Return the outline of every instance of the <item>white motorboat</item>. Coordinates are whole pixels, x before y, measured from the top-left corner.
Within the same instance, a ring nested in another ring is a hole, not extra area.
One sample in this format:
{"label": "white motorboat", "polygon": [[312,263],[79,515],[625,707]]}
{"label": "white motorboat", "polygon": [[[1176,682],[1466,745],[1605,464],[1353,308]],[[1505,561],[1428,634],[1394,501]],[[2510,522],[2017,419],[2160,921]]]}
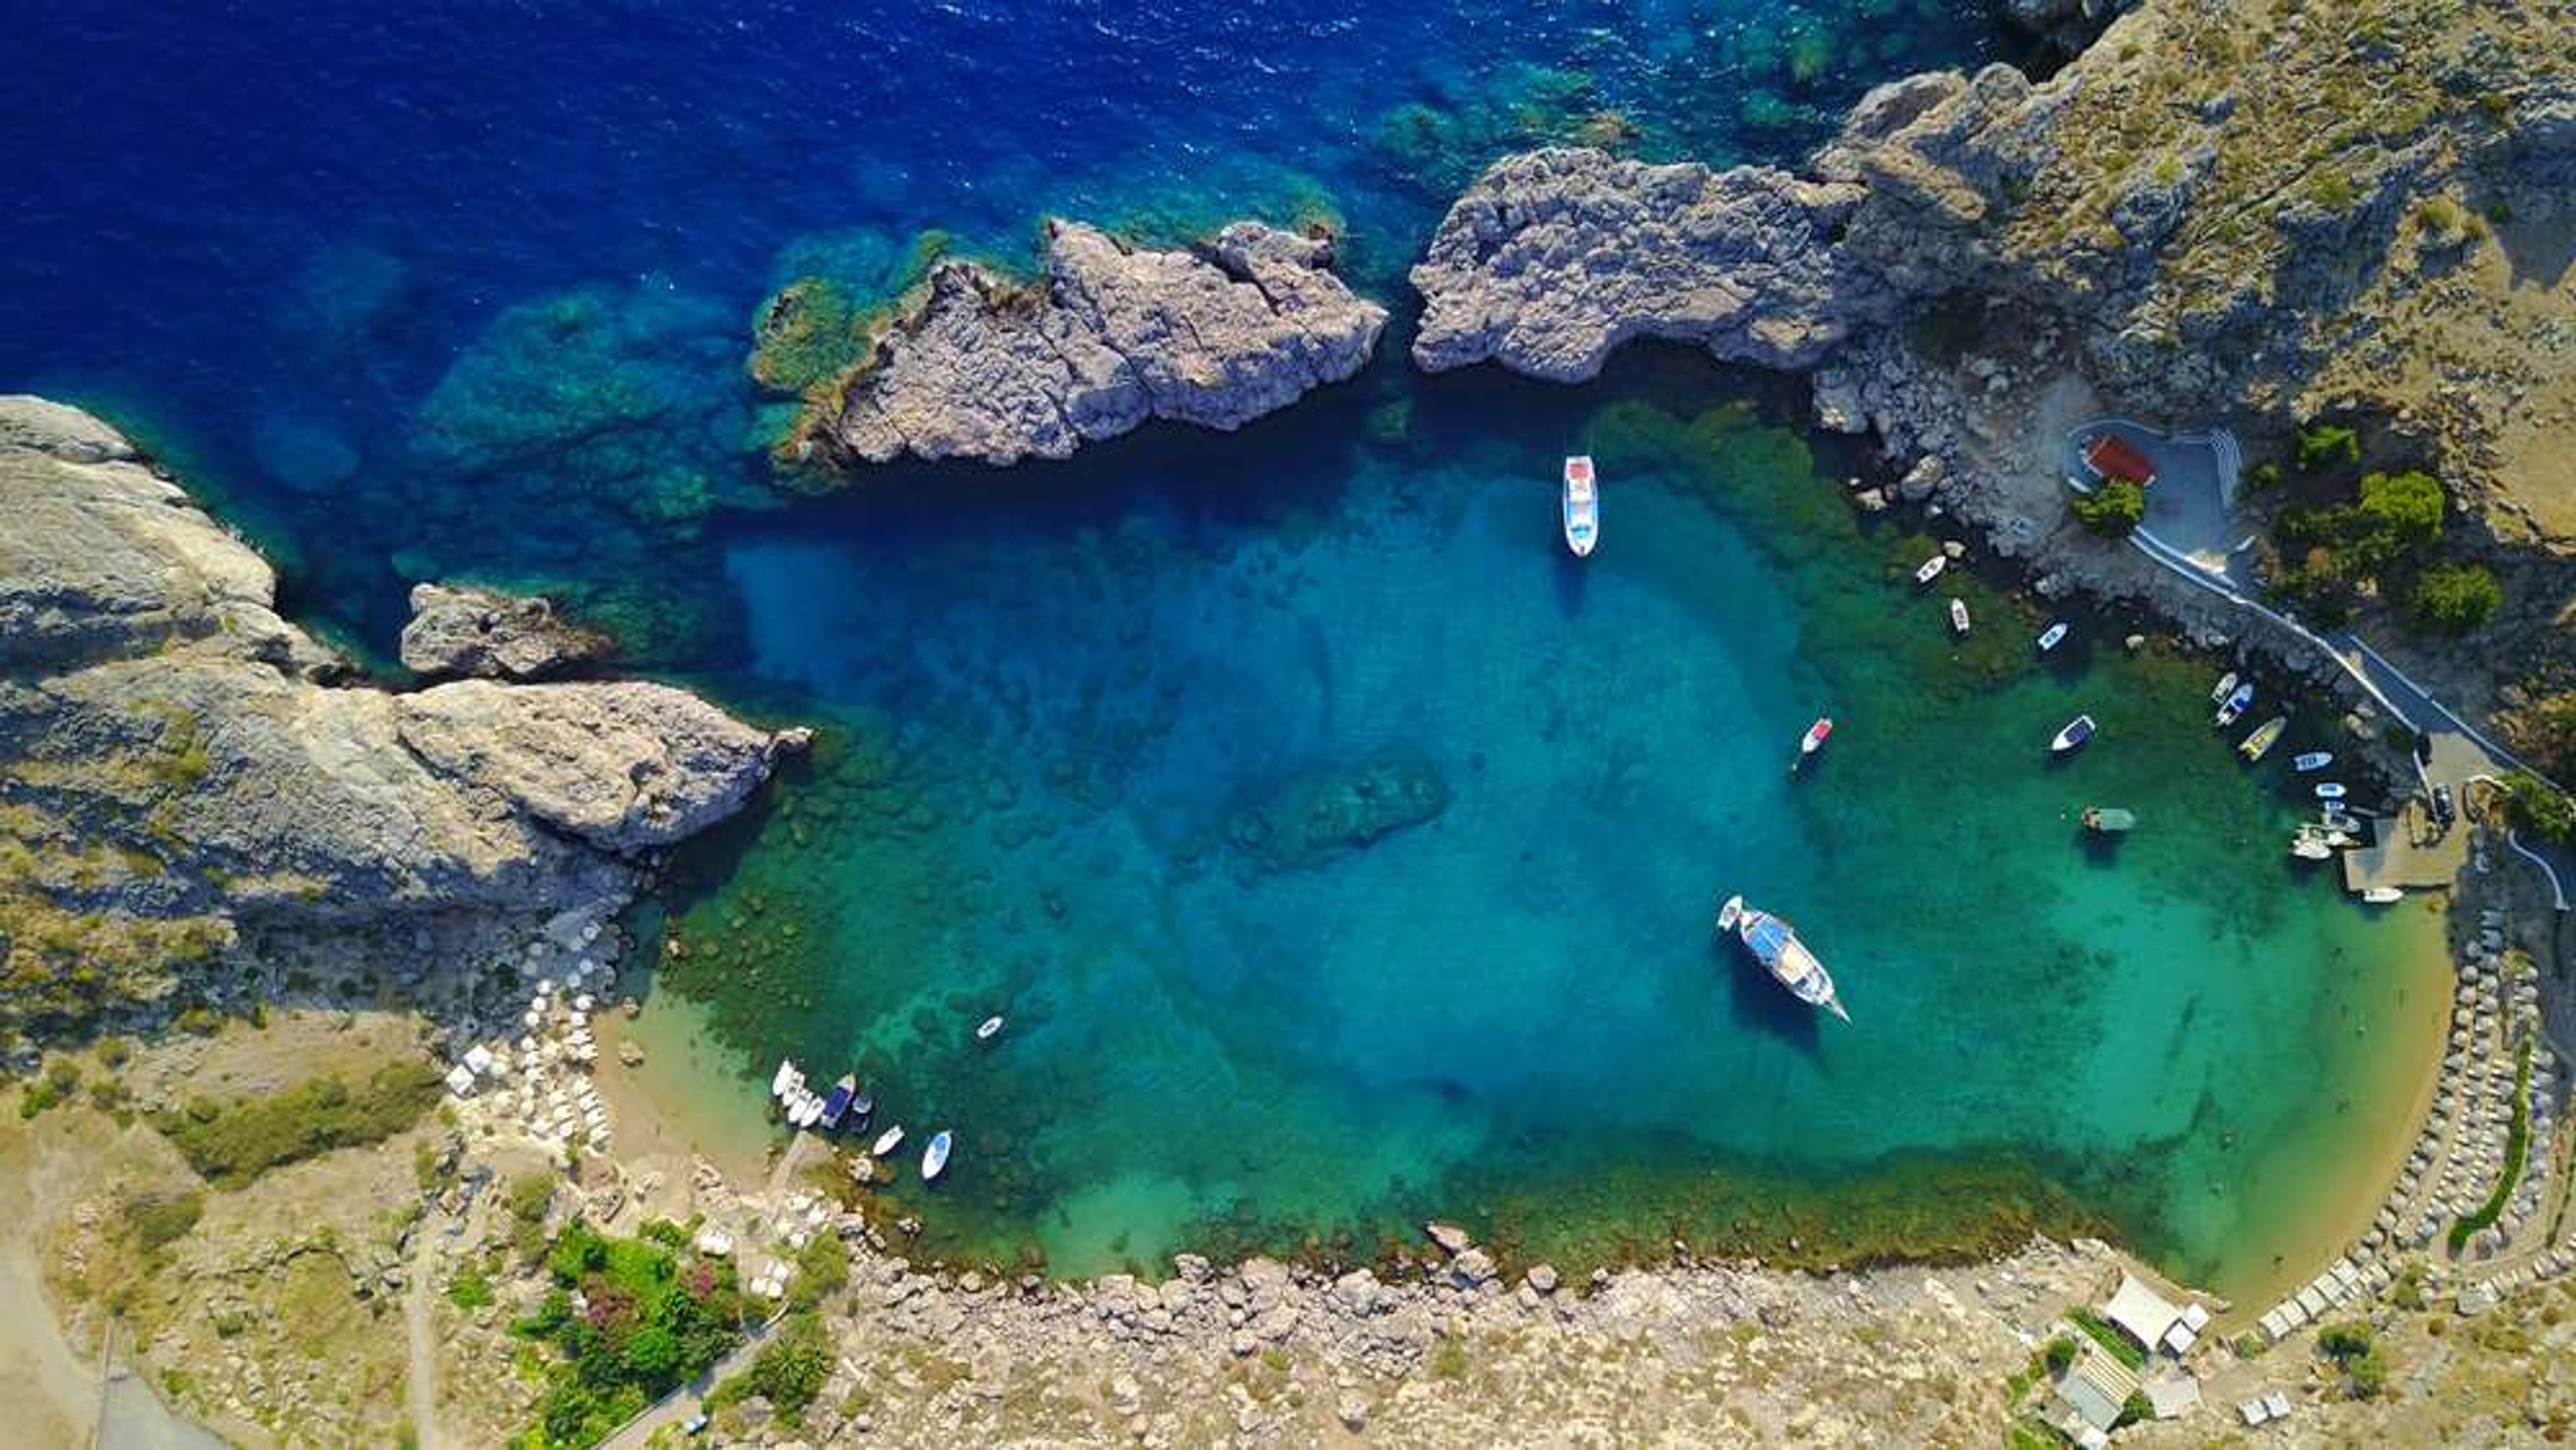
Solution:
{"label": "white motorboat", "polygon": [[1836,1017],[1849,1021],[1829,973],[1784,919],[1747,907],[1738,895],[1722,904],[1715,923],[1720,933],[1734,932],[1760,965],[1802,1002],[1832,1012]]}
{"label": "white motorboat", "polygon": [[2094,735],[2096,728],[2093,718],[2087,713],[2073,719],[2057,733],[2050,743],[2050,751],[2054,754],[2065,754],[2083,745]]}
{"label": "white motorboat", "polygon": [[2225,701],[2236,688],[2240,678],[2238,673],[2232,670],[2224,674],[2210,695],[2211,704],[2215,705]]}
{"label": "white motorboat", "polygon": [[869,1151],[871,1156],[882,1158],[896,1149],[904,1141],[905,1129],[899,1124],[888,1128],[875,1139]]}
{"label": "white motorboat", "polygon": [[998,1014],[986,1019],[976,1027],[974,1035],[979,1042],[988,1042],[1001,1032],[1005,1024],[1005,1018]]}
{"label": "white motorboat", "polygon": [[2322,861],[2332,858],[2334,847],[2330,834],[2323,828],[2312,823],[2304,823],[2299,826],[2290,848],[2291,854],[2301,859]]}
{"label": "white motorboat", "polygon": [[770,1091],[773,1098],[784,1099],[791,1089],[802,1084],[803,1074],[790,1059],[782,1059],[773,1077]]}
{"label": "white motorboat", "polygon": [[2068,623],[2062,622],[2053,622],[2038,638],[2037,645],[2040,652],[2045,653],[2052,651],[2065,638],[2069,631]]}
{"label": "white motorboat", "polygon": [[1833,732],[1834,723],[1830,717],[1819,717],[1802,737],[1797,756],[1793,758],[1790,773],[1794,776],[1813,757],[1820,751]]}
{"label": "white motorboat", "polygon": [[943,1129],[931,1139],[924,1153],[921,1166],[924,1182],[936,1179],[944,1169],[949,1159],[952,1143],[952,1133]]}
{"label": "white motorboat", "polygon": [[826,1132],[838,1131],[857,1096],[858,1084],[854,1074],[845,1074],[825,1097],[819,1122]]}
{"label": "white motorboat", "polygon": [[2377,905],[2393,904],[2402,900],[2404,893],[2402,889],[2394,886],[2378,886],[2367,888],[2360,893],[2360,899],[2366,903]]}
{"label": "white motorboat", "polygon": [[2215,717],[2216,728],[2224,729],[2234,724],[2253,703],[2256,691],[2251,682],[2239,684],[2220,706]]}
{"label": "white motorboat", "polygon": [[1920,565],[1913,575],[1918,585],[1928,586],[1945,570],[1949,562],[1946,554],[1936,554]]}
{"label": "white motorboat", "polygon": [[2295,771],[2301,773],[2309,773],[2324,768],[2335,758],[2331,752],[2317,751],[2298,754],[2293,757],[2292,764]]}
{"label": "white motorboat", "polygon": [[1954,634],[1963,636],[1971,630],[1971,621],[1968,608],[1963,599],[1953,597],[1948,604],[1949,619]]}
{"label": "white motorboat", "polygon": [[2325,782],[2317,785],[2313,790],[2318,799],[2326,801],[2341,801],[2347,796],[2346,788],[2343,784],[2335,782]]}
{"label": "white motorboat", "polygon": [[1594,460],[1587,455],[1565,458],[1562,475],[1562,508],[1564,537],[1570,551],[1578,558],[1590,556],[1597,544],[1599,508]]}

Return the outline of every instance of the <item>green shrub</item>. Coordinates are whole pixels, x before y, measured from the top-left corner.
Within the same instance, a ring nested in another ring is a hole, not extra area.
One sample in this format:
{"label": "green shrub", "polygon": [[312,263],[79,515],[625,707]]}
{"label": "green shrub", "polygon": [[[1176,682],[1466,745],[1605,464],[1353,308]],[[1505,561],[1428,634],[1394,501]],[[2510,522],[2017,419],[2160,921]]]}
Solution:
{"label": "green shrub", "polygon": [[2438,481],[2416,469],[2392,474],[2374,472],[2364,476],[2359,485],[2359,512],[2397,557],[2412,555],[2433,543],[2441,533],[2446,498]]}
{"label": "green shrub", "polygon": [[2284,471],[2277,461],[2267,461],[2255,465],[2246,472],[2244,481],[2248,487],[2256,491],[2268,491],[2278,488],[2284,480]]}
{"label": "green shrub", "polygon": [[753,1394],[767,1400],[785,1425],[796,1426],[821,1389],[831,1369],[831,1345],[820,1318],[809,1311],[791,1314],[767,1340],[737,1382],[743,1385],[736,1398]]}
{"label": "green shrub", "polygon": [[23,1091],[18,1109],[21,1118],[30,1120],[53,1107],[70,1100],[80,1085],[80,1068],[69,1060],[56,1060],[47,1066],[44,1072]]}
{"label": "green shrub", "polygon": [[849,1254],[846,1246],[837,1234],[826,1232],[812,1239],[797,1257],[797,1272],[788,1286],[787,1303],[791,1309],[812,1309],[847,1284],[849,1277]]}
{"label": "green shrub", "polygon": [[[704,1372],[740,1343],[743,1307],[729,1263],[681,1255],[651,1239],[609,1239],[577,1220],[566,1227],[545,1257],[554,1286],[535,1311],[513,1324],[513,1332],[551,1347],[557,1357],[536,1407],[537,1424],[521,1443],[551,1447],[594,1444],[655,1399]],[[572,1297],[577,1289],[583,1306],[576,1314]]]}
{"label": "green shrub", "polygon": [[2049,1372],[2053,1375],[2063,1374],[2072,1366],[2077,1352],[2077,1345],[2071,1338],[2061,1335],[2050,1339],[2043,1349],[2043,1358]]}
{"label": "green shrub", "polygon": [[192,1100],[185,1111],[154,1113],[150,1119],[197,1172],[221,1189],[240,1189],[270,1170],[338,1149],[372,1145],[412,1127],[433,1106],[442,1092],[441,1075],[426,1061],[386,1063],[354,1090],[336,1076],[324,1076],[272,1094],[219,1105],[202,1098]]}
{"label": "green shrub", "polygon": [[2143,519],[2145,508],[2144,488],[2136,482],[2120,479],[2106,479],[2087,494],[2079,495],[2072,503],[2073,512],[2089,530],[2108,537],[2122,537],[2133,531]]}
{"label": "green shrub", "polygon": [[2503,780],[2509,812],[2516,827],[2544,839],[2563,842],[2576,842],[2576,801],[2527,771],[2512,771]]}
{"label": "green shrub", "polygon": [[2410,613],[2418,626],[2450,634],[2466,634],[2482,626],[2503,605],[2502,585],[2488,569],[2476,564],[2446,563],[2431,566],[2418,575],[2410,597]]}
{"label": "green shrub", "polygon": [[479,1266],[468,1264],[458,1270],[449,1282],[446,1292],[451,1303],[460,1311],[471,1313],[495,1303],[495,1294],[492,1284]]}
{"label": "green shrub", "polygon": [[2114,1424],[2114,1429],[2143,1422],[2154,1418],[2154,1410],[2151,1402],[2142,1391],[2132,1391],[2124,1401]]}
{"label": "green shrub", "polygon": [[2320,1353],[2340,1364],[2370,1351],[2374,1343],[2373,1330],[2365,1323],[2354,1322],[2328,1326],[2320,1330],[2316,1348]]}
{"label": "green shrub", "polygon": [[2311,173],[2306,190],[2309,199],[2325,211],[2339,213],[2349,210],[2357,201],[2357,191],[2351,175],[2337,167]]}
{"label": "green shrub", "polygon": [[2447,1238],[2451,1252],[2455,1255],[2464,1249],[2474,1235],[2498,1221],[2523,1173],[2529,1145],[2529,1097],[2531,1054],[2531,1042],[2527,1037],[2519,1045],[2512,1110],[2504,1163],[2498,1179],[2487,1200],[2477,1210],[2454,1221]]}
{"label": "green shrub", "polygon": [[2296,432],[2294,442],[2294,462],[2299,472],[2312,474],[2332,466],[2357,464],[2360,456],[2358,435],[2352,428],[2319,423],[2302,426]]}
{"label": "green shrub", "polygon": [[204,1201],[201,1193],[191,1192],[142,1194],[127,1198],[122,1205],[122,1215],[138,1246],[148,1254],[154,1253],[187,1236],[202,1216]]}
{"label": "green shrub", "polygon": [[2131,1370],[2143,1369],[2146,1359],[2143,1349],[2118,1330],[2089,1309],[2079,1307],[2068,1310],[2067,1319]]}

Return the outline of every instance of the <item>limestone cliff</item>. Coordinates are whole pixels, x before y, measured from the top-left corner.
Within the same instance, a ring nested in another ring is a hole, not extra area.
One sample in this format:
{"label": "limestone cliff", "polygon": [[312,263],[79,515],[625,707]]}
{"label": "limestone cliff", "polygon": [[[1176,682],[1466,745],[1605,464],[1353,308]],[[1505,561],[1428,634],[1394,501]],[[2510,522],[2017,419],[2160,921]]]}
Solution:
{"label": "limestone cliff", "polygon": [[222,1000],[256,978],[428,977],[509,957],[534,924],[568,909],[603,910],[631,892],[641,854],[684,838],[737,809],[767,773],[772,740],[685,693],[649,682],[515,686],[468,680],[404,695],[339,683],[341,662],[274,610],[274,573],[97,419],[38,399],[0,399],[0,640],[0,1032],[39,1033],[176,997]]}
{"label": "limestone cliff", "polygon": [[911,456],[1012,463],[1028,457],[1058,458],[1158,417],[1227,430],[1287,405],[1317,386],[1347,379],[1366,362],[1386,318],[1383,308],[1354,296],[1331,272],[1331,243],[1244,221],[1226,227],[1209,246],[1191,251],[1134,249],[1085,224],[1050,222],[1043,278],[1023,285],[972,263],[941,263],[869,340],[867,361],[822,389],[786,454],[794,460],[846,466]]}

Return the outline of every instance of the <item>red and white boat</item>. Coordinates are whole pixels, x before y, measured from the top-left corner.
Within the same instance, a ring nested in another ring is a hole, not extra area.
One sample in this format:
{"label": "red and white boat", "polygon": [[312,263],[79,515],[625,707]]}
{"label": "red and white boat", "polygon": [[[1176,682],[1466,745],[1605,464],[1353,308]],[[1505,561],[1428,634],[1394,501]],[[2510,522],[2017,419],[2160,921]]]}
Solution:
{"label": "red and white boat", "polygon": [[1797,757],[1793,761],[1790,773],[1794,775],[1815,755],[1819,752],[1829,738],[1834,728],[1834,723],[1830,717],[1819,717],[1810,727],[1801,740]]}
{"label": "red and white boat", "polygon": [[1571,552],[1577,557],[1588,557],[1598,541],[1598,501],[1594,463],[1589,455],[1565,458],[1562,476],[1562,504],[1564,537]]}

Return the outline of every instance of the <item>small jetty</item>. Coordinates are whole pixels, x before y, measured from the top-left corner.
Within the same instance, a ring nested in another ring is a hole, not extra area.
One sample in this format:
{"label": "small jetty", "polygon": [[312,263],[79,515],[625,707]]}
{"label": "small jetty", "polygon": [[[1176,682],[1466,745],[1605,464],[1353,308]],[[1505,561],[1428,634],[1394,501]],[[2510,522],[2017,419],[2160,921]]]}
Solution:
{"label": "small jetty", "polygon": [[2467,865],[2470,850],[2469,831],[2438,829],[2428,808],[2419,800],[2409,800],[2397,815],[2376,821],[2375,841],[2343,850],[2341,863],[2345,888],[2354,896],[2369,900],[2374,890],[2435,890],[2450,886]]}

